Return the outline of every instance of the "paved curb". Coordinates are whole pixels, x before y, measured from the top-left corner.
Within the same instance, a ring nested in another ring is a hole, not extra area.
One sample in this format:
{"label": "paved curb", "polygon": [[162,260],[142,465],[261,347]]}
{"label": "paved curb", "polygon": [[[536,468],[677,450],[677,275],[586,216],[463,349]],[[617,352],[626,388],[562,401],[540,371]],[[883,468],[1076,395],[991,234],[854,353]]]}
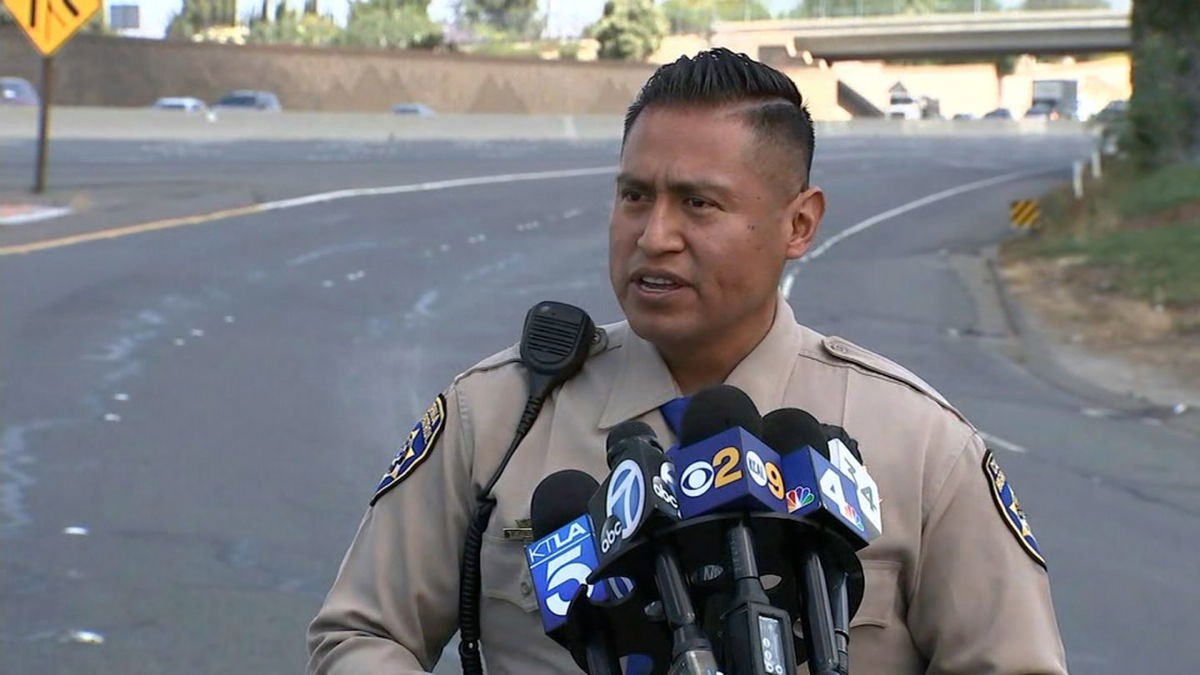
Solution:
{"label": "paved curb", "polygon": [[1141,395],[1116,392],[1077,375],[1059,360],[1050,341],[1013,296],[998,269],[998,246],[992,245],[979,252],[985,261],[1008,322],[1013,331],[1019,354],[1018,363],[1036,377],[1059,389],[1078,396],[1122,417],[1137,417],[1159,421],[1174,428],[1200,437],[1200,410],[1190,409],[1181,414],[1175,413],[1172,407],[1158,404]]}

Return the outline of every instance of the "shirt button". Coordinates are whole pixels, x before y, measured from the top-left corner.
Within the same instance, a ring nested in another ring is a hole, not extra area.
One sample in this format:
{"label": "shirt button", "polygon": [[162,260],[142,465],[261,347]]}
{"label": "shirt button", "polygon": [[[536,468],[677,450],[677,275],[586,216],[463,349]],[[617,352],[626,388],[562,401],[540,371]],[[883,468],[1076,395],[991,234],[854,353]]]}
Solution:
{"label": "shirt button", "polygon": [[531,593],[531,587],[528,581],[522,581],[520,585],[522,595],[527,596]]}

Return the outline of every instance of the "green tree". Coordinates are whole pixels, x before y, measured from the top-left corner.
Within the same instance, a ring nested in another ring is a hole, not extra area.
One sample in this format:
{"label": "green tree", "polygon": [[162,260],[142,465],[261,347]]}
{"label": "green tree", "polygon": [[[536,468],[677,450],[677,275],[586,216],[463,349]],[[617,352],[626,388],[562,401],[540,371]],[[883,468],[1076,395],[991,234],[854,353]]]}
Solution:
{"label": "green tree", "polygon": [[443,43],[443,31],[441,26],[429,18],[427,11],[428,0],[365,0],[352,2],[346,27],[337,41],[343,45],[388,48],[433,48]]}
{"label": "green tree", "polygon": [[190,40],[193,36],[213,26],[230,26],[238,24],[236,0],[184,0],[181,9],[172,18],[167,27],[167,39]]}
{"label": "green tree", "polygon": [[711,33],[711,24],[716,18],[716,11],[712,0],[668,0],[661,5],[661,10],[667,22],[669,34],[677,34],[698,33],[707,35]]}
{"label": "green tree", "polygon": [[761,0],[712,0],[717,18],[724,21],[760,20],[772,18],[769,10]]}
{"label": "green tree", "polygon": [[610,0],[605,4],[603,16],[591,29],[591,34],[599,43],[598,58],[605,59],[635,61],[643,61],[658,48],[666,29],[666,21],[658,7],[654,5],[653,0]]}
{"label": "green tree", "polygon": [[1025,10],[1102,9],[1110,9],[1111,7],[1109,0],[1024,0],[1021,8]]}
{"label": "green tree", "polygon": [[1130,104],[1127,142],[1140,166],[1149,168],[1179,161],[1200,162],[1200,5],[1193,0],[1134,0],[1131,13],[1133,94]]}
{"label": "green tree", "polygon": [[771,19],[771,14],[766,5],[760,0],[668,0],[660,7],[668,23],[669,32],[673,34],[686,33],[697,33],[710,34],[713,20],[731,21]]}
{"label": "green tree", "polygon": [[538,15],[538,0],[462,0],[458,6],[458,17],[468,25],[476,29],[485,28],[482,32],[524,39],[532,39],[538,37],[544,28],[545,20]]}
{"label": "green tree", "polygon": [[257,21],[251,26],[247,41],[251,43],[266,44],[281,44],[315,46],[326,46],[338,43],[342,35],[342,29],[338,27],[331,17],[308,13],[299,13],[286,8],[281,12],[277,11],[275,21]]}
{"label": "green tree", "polygon": [[[785,13],[787,18],[803,18],[853,16],[874,16],[908,14],[921,14],[943,12],[966,13],[973,12],[976,7],[976,0],[805,0],[797,4],[795,8]],[[979,7],[982,11],[995,11],[1002,8],[998,0],[980,0]]]}
{"label": "green tree", "polygon": [[190,40],[192,36],[202,31],[209,25],[209,12],[207,0],[184,0],[181,8],[172,18],[168,24],[166,31],[167,38],[174,40]]}

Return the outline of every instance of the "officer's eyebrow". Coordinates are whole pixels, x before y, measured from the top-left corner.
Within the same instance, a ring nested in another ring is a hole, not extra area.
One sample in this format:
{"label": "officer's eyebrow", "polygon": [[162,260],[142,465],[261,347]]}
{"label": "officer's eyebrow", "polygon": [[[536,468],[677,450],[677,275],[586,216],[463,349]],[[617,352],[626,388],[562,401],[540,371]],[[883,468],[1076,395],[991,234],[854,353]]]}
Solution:
{"label": "officer's eyebrow", "polygon": [[[685,179],[681,180],[667,180],[667,191],[679,195],[710,194],[727,199],[734,198],[736,194],[732,187],[719,181],[703,179]],[[628,172],[621,172],[616,179],[617,186],[637,189],[648,192],[653,192],[655,188],[653,182],[636,176]]]}

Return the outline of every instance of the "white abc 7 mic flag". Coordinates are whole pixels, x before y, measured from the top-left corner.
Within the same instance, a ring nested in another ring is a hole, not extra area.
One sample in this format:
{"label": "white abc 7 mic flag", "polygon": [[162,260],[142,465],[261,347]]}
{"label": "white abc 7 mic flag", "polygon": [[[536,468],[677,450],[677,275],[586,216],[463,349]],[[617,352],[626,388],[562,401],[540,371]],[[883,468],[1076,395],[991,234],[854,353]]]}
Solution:
{"label": "white abc 7 mic flag", "polygon": [[[646,487],[643,473],[635,460],[628,459],[619,463],[612,472],[605,499],[606,523],[601,535],[601,551],[606,554],[619,534],[620,539],[628,539],[636,532],[645,514],[646,496]],[[618,522],[620,527],[614,527]]]}

